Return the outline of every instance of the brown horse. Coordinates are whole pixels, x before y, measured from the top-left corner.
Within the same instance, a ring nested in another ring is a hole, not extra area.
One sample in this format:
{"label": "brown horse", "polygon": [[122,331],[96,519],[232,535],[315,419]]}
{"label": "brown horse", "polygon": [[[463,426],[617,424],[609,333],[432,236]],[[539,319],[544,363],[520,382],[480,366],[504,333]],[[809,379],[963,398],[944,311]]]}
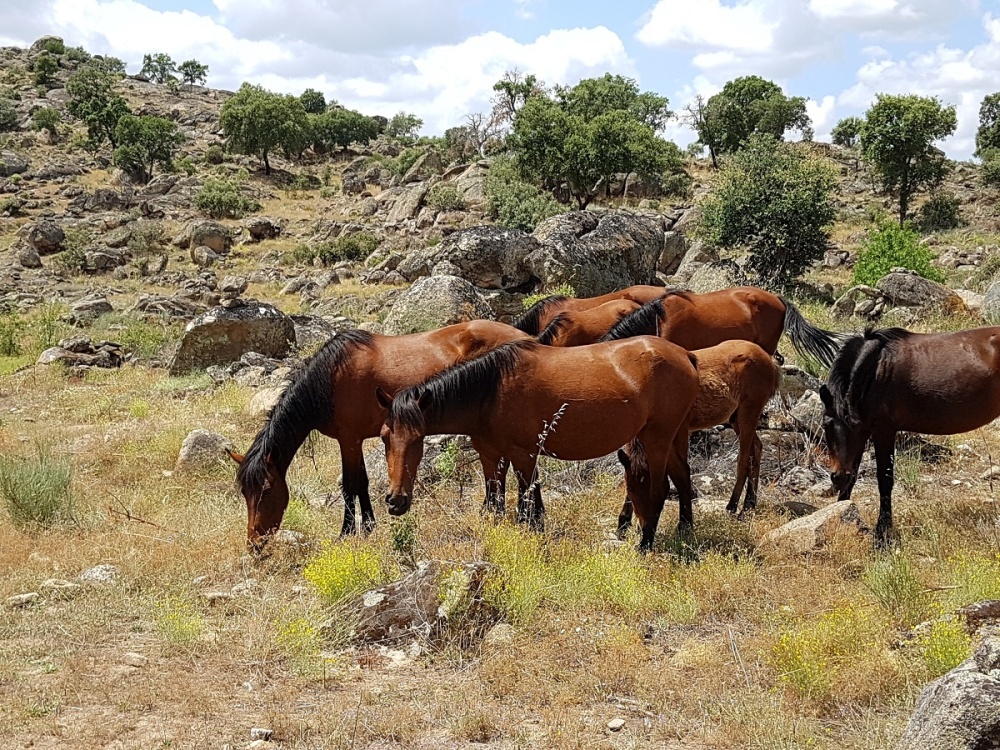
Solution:
{"label": "brown horse", "polygon": [[[744,510],[751,510],[756,507],[762,445],[757,433],[758,422],[767,403],[776,392],[780,381],[780,371],[769,354],[751,341],[731,340],[710,348],[695,350],[692,354],[697,361],[699,384],[698,393],[687,420],[687,430],[692,431],[708,429],[720,424],[731,424],[739,439],[739,448],[736,482],[726,509],[733,514],[738,510],[740,497],[746,487]],[[627,498],[619,517],[618,534],[623,535],[631,525],[632,509]],[[627,470],[631,459],[627,449],[617,455]]]}
{"label": "brown horse", "polygon": [[476,356],[506,342],[526,338],[525,334],[505,324],[477,319],[430,332],[393,337],[355,330],[336,335],[305,363],[304,367],[279,400],[245,456],[230,454],[239,464],[236,480],[246,501],[248,513],[248,543],[260,550],[268,535],[278,529],[290,497],[285,475],[294,455],[313,429],[339,442],[343,469],[342,492],[346,504],[341,535],[355,533],[355,499],[359,503],[363,530],[370,531],[375,524],[363,454],[363,440],[378,436],[386,415],[376,398],[376,388],[392,393],[422,381],[459,361]]}
{"label": "brown horse", "polygon": [[617,322],[640,307],[640,303],[625,299],[610,301],[586,310],[565,310],[557,314],[538,336],[539,343],[551,346],[571,347],[594,343],[607,333]]}
{"label": "brown horse", "polygon": [[[423,439],[426,434],[456,433],[469,435],[480,457],[488,495],[498,492],[502,459],[512,464],[519,484],[518,519],[540,525],[544,511],[535,474],[538,457],[542,453],[565,460],[583,460],[605,455],[634,440],[647,460],[633,467],[635,494],[632,501],[642,532],[641,548],[650,549],[665,496],[664,478],[668,476],[680,486],[690,488],[685,420],[697,393],[698,377],[691,356],[679,347],[651,336],[632,340],[577,348],[549,348],[530,341],[506,344],[476,359],[464,362],[396,395],[395,399],[380,391],[379,399],[389,412],[381,435],[386,446],[390,491],[386,499],[390,514],[403,515],[411,506],[414,478],[423,453]],[[690,511],[681,523],[692,522]]]}
{"label": "brown horse", "polygon": [[549,296],[537,302],[513,322],[513,326],[533,336],[538,336],[552,321],[555,316],[564,311],[581,311],[590,309],[615,300],[628,300],[643,304],[664,295],[664,287],[648,285],[637,285],[596,297],[582,298],[574,298],[563,296]]}
{"label": "brown horse", "polygon": [[831,478],[841,500],[849,500],[857,478],[861,457],[870,438],[874,448],[880,505],[875,534],[876,546],[888,544],[893,529],[891,499],[894,480],[893,462],[896,434],[900,431],[944,435],[955,434],[977,429],[1000,416],[1000,327],[986,327],[950,333],[919,334],[896,328],[868,331],[847,341],[833,365],[828,382],[819,392],[825,406],[824,427],[831,463]]}
{"label": "brown horse", "polygon": [[601,340],[608,341],[639,335],[657,335],[691,351],[714,346],[726,340],[739,339],[754,342],[769,354],[775,354],[782,333],[786,331],[798,351],[814,358],[829,366],[838,352],[841,336],[819,328],[807,322],[793,303],[764,290],[752,287],[737,287],[703,294],[676,290],[667,292],[648,302],[616,324]]}

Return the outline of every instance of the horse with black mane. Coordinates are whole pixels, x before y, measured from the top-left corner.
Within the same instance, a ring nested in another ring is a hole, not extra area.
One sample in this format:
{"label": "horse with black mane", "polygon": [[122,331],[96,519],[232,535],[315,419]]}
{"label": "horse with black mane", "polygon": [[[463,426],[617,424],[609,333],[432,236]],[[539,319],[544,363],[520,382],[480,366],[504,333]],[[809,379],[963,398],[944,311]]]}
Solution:
{"label": "horse with black mane", "polygon": [[307,361],[275,406],[246,454],[229,453],[238,464],[237,483],[248,505],[248,544],[260,551],[269,535],[278,529],[290,497],[285,476],[296,452],[313,429],[339,442],[342,465],[342,493],[345,504],[342,536],[356,532],[356,501],[360,508],[362,529],[367,532],[375,525],[363,452],[363,440],[378,436],[386,415],[376,398],[377,388],[389,393],[414,385],[460,361],[476,356],[506,342],[528,338],[525,333],[499,322],[477,320],[423,333],[389,337],[355,329],[335,336]]}
{"label": "horse with black mane", "polygon": [[861,458],[869,439],[873,442],[879,498],[879,515],[875,530],[875,545],[885,546],[890,540],[893,529],[891,497],[894,483],[893,462],[896,436],[899,431],[943,435],[962,433],[979,428],[1000,416],[1000,327],[986,327],[947,333],[921,334],[898,328],[870,330],[845,342],[820,393],[825,408],[824,429],[831,462],[831,478],[841,500],[849,499],[856,482]]}
{"label": "horse with black mane", "polygon": [[[699,387],[694,358],[680,347],[652,336],[575,348],[551,348],[529,340],[505,344],[480,357],[459,364],[393,396],[380,390],[377,397],[388,413],[381,435],[386,447],[390,491],[386,499],[390,514],[402,515],[411,507],[413,486],[426,434],[469,434],[482,464],[488,499],[502,509],[504,460],[509,460],[518,482],[518,520],[541,527],[544,508],[535,474],[538,457],[543,454],[566,460],[600,458],[631,442],[634,456],[627,487],[642,531],[641,549],[651,548],[665,496],[664,479],[668,476],[690,496],[686,420]],[[692,523],[690,502],[679,517],[683,528]]]}
{"label": "horse with black mane", "polygon": [[556,315],[537,337],[539,343],[551,346],[567,347],[585,345],[595,343],[618,322],[641,306],[638,302],[626,299],[618,299],[609,301],[586,310],[564,310]]}
{"label": "horse with black mane", "polygon": [[600,341],[609,341],[640,335],[657,335],[690,351],[711,347],[728,340],[739,339],[753,342],[769,354],[775,355],[781,335],[787,332],[796,350],[829,366],[839,350],[841,336],[819,328],[808,322],[794,304],[779,296],[755,287],[736,287],[718,291],[700,294],[679,290],[670,290],[649,301],[614,325]]}
{"label": "horse with black mane", "polygon": [[513,326],[533,336],[538,336],[552,321],[562,311],[584,311],[617,300],[628,300],[642,304],[662,296],[665,290],[663,286],[643,285],[636,285],[595,297],[575,298],[559,295],[549,296],[538,301],[512,323]]}

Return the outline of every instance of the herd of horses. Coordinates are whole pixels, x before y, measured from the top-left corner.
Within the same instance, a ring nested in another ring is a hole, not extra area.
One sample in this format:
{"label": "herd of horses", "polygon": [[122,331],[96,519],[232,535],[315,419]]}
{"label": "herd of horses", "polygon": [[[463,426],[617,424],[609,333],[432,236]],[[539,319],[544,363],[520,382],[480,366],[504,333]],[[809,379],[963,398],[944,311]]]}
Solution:
{"label": "herd of horses", "polygon": [[356,329],[335,336],[305,363],[272,411],[245,455],[230,453],[238,464],[237,483],[247,503],[247,543],[258,552],[279,527],[290,498],[286,475],[295,454],[313,429],[340,442],[345,535],[361,530],[368,533],[376,525],[363,453],[363,440],[380,436],[385,446],[389,485],[386,510],[394,516],[408,512],[427,434],[468,434],[479,457],[485,482],[484,511],[504,515],[506,474],[512,468],[518,485],[517,520],[541,530],[545,514],[536,467],[542,454],[574,462],[616,453],[625,470],[625,498],[618,522],[619,534],[628,530],[634,514],[641,532],[640,550],[651,549],[671,480],[678,491],[680,532],[693,528],[692,492],[688,454],[689,432],[724,424],[732,426],[739,440],[736,479],[727,510],[751,510],[756,506],[762,448],[756,429],[765,405],[775,395],[782,375],[775,361],[779,339],[786,332],[796,350],[830,368],[820,394],[825,408],[823,424],[833,481],[841,501],[850,498],[868,439],[874,443],[880,506],[874,541],[884,546],[892,536],[893,453],[897,431],[948,435],[975,429],[1000,416],[1000,328],[981,328],[946,334],[918,334],[899,329],[868,330],[859,335],[835,334],[812,325],[790,301],[759,288],[741,287],[700,294],[654,286],[634,286],[596,298],[547,297],[509,325],[480,319],[418,334],[389,337]]}

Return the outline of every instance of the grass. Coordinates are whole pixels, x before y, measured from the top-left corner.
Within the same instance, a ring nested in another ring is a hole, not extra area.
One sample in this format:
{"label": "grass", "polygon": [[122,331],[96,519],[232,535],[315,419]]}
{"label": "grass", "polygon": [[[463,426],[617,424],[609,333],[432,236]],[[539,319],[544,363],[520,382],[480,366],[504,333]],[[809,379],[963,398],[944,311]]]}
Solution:
{"label": "grass", "polygon": [[69,463],[56,459],[45,453],[32,458],[0,457],[0,491],[10,520],[18,527],[28,529],[38,529],[74,519],[74,508],[72,488],[73,469]]}

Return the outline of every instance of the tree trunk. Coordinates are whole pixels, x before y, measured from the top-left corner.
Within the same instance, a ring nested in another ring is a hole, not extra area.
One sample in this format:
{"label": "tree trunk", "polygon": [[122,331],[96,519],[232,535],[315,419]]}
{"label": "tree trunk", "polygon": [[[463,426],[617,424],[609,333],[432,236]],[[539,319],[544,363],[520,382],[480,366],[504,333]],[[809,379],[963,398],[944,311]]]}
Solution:
{"label": "tree trunk", "polygon": [[900,184],[899,221],[900,228],[904,225],[908,207],[910,195],[909,174],[909,161],[904,163]]}
{"label": "tree trunk", "polygon": [[265,168],[265,175],[270,175],[271,169],[268,158],[268,151],[265,149],[263,152],[263,160]]}
{"label": "tree trunk", "polygon": [[709,146],[709,150],[712,163],[714,169],[718,169],[718,165],[717,156],[715,150],[712,146]]}

